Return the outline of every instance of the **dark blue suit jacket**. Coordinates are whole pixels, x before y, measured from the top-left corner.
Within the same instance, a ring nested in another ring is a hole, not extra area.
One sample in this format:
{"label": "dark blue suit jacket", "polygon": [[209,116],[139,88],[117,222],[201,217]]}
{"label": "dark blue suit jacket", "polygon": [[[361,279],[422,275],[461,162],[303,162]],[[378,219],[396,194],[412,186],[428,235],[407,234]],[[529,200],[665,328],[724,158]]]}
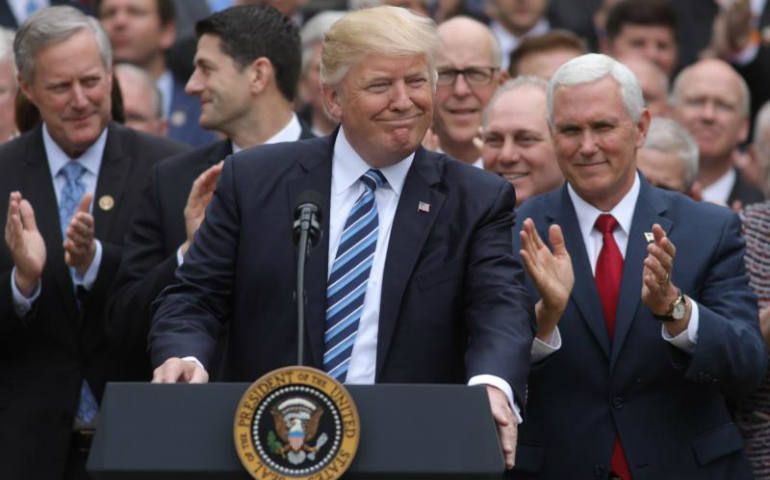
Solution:
{"label": "dark blue suit jacket", "polygon": [[174,77],[173,93],[168,121],[169,125],[168,137],[194,147],[202,147],[214,143],[217,139],[216,133],[205,129],[200,126],[199,120],[201,113],[201,107],[200,100],[196,97],[185,94],[185,84]]}
{"label": "dark blue suit jacket", "polygon": [[[523,285],[523,274],[510,249],[515,195],[511,186],[498,177],[420,148],[408,173],[394,219],[383,279],[376,361],[376,381],[406,383],[460,383],[477,374],[493,374],[509,381],[522,406],[534,328],[530,300]],[[253,380],[273,369],[295,363],[297,336],[293,295],[296,263],[292,241],[293,205],[299,193],[312,189],[324,195],[323,211],[329,212],[334,135],[324,138],[257,147],[227,158],[205,220],[176,275],[180,283],[162,293],[150,333],[151,354],[154,366],[173,356],[195,356],[207,364],[213,351],[221,320],[231,318],[227,376],[233,380]],[[305,359],[311,366],[322,368],[329,236],[325,234],[310,256],[306,269],[308,294]],[[418,211],[419,201],[430,204],[429,212]],[[329,221],[325,214],[323,230],[328,233]]]}
{"label": "dark blue suit jacket", "polygon": [[[682,195],[654,188],[642,178],[625,257],[614,341],[609,339],[596,286],[567,186],[525,202],[519,212],[520,219],[532,218],[542,239],[552,223],[562,227],[575,271],[575,285],[566,310],[559,323],[563,347],[534,368],[530,376],[527,421],[521,426],[514,478],[573,479],[606,478],[616,432],[620,436],[634,479],[726,479],[747,478],[741,440],[725,405],[725,398],[748,393],[759,385],[765,371],[766,353],[758,327],[756,299],[749,287],[743,261],[744,250],[739,217],[726,208],[695,202]],[[661,336],[661,325],[641,301],[643,259],[647,256],[645,235],[655,222],[661,225],[678,250],[671,281],[699,304],[699,325],[697,345],[692,357],[667,343]],[[537,298],[537,292],[528,280],[530,293]],[[520,251],[517,230],[515,250]]]}

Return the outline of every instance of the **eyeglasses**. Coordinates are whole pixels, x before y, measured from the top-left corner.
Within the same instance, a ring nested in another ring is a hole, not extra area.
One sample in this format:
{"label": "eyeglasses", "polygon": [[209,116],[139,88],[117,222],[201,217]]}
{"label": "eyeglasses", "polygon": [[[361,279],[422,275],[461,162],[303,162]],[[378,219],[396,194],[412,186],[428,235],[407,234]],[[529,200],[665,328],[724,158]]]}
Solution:
{"label": "eyeglasses", "polygon": [[465,81],[471,85],[486,85],[491,82],[498,68],[494,67],[471,67],[464,69],[442,69],[438,71],[437,85],[442,86],[450,86],[454,84],[458,75],[462,74]]}

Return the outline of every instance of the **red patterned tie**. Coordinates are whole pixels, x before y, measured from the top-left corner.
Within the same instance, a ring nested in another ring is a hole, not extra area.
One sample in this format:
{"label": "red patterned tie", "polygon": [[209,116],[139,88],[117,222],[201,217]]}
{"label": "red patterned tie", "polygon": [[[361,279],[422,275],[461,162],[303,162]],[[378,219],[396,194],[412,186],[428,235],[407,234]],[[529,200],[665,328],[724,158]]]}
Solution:
{"label": "red patterned tie", "polygon": [[[595,281],[601,302],[610,339],[614,338],[614,333],[618,300],[624,260],[616,243],[613,234],[614,229],[618,224],[616,219],[611,214],[602,214],[598,218],[594,227],[603,234],[603,245],[598,258],[595,271]],[[630,470],[618,437],[616,437],[611,459],[611,468],[614,473],[624,480],[632,480]]]}

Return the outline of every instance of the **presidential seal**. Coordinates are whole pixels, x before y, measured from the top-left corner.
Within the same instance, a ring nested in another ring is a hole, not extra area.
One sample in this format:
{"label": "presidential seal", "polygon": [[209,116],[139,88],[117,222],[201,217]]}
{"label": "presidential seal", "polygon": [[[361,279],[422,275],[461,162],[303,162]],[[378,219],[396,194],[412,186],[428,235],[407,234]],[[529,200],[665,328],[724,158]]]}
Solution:
{"label": "presidential seal", "polygon": [[338,382],[319,370],[307,367],[296,366],[279,369],[265,375],[252,384],[243,395],[237,409],[234,425],[234,438],[236,450],[243,465],[254,478],[276,480],[287,478],[314,480],[335,480],[345,472],[351,463],[357,450],[360,432],[358,412],[347,390]]}

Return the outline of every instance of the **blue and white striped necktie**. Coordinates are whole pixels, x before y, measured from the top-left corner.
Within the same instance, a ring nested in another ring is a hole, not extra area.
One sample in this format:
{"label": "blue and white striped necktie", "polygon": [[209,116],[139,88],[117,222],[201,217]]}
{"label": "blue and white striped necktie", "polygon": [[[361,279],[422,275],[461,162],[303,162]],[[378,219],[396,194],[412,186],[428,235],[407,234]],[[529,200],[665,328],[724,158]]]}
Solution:
{"label": "blue and white striped necktie", "polygon": [[387,181],[379,170],[370,169],[360,179],[366,188],[352,208],[345,223],[335,259],[328,282],[327,288],[325,345],[323,363],[324,370],[331,376],[341,382],[345,381],[352,352],[361,316],[370,273],[377,243],[379,222],[375,197],[375,190],[382,187]]}

